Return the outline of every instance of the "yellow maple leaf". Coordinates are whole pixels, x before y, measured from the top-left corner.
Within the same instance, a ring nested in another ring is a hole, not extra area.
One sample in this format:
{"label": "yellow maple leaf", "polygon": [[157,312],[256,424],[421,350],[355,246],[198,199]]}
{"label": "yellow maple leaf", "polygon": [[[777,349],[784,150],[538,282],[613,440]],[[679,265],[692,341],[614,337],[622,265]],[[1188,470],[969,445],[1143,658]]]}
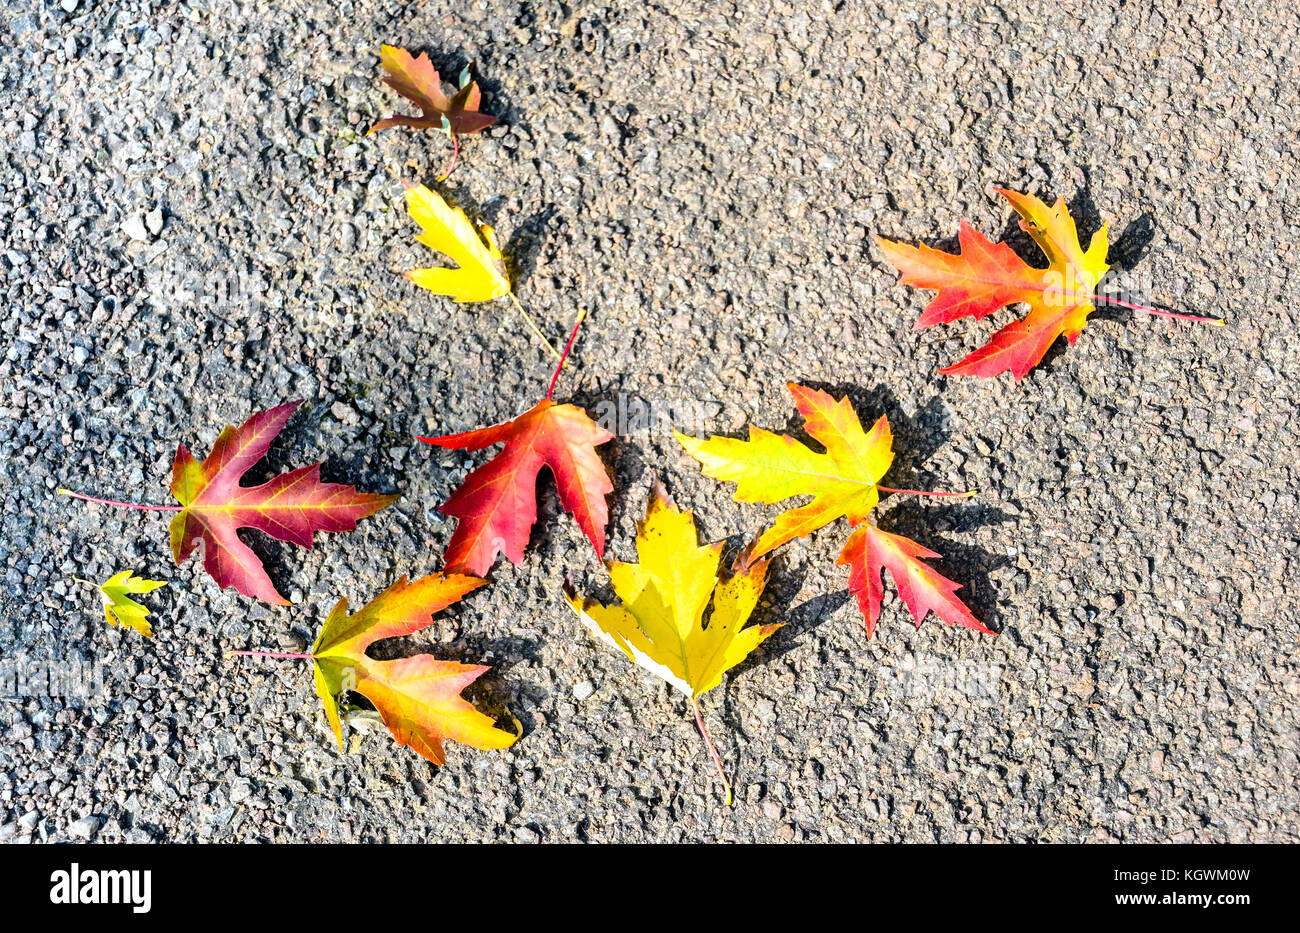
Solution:
{"label": "yellow maple leaf", "polygon": [[798,495],[813,495],[812,503],[783,512],[754,546],[754,556],[760,556],[797,537],[805,536],[844,515],[852,526],[864,521],[879,501],[878,483],[893,462],[892,435],[887,419],[883,416],[865,433],[847,397],[837,401],[824,392],[788,383],[809,434],[825,448],[825,454],[815,451],[788,435],[781,435],[750,425],[748,441],[717,436],[705,440],[674,432],[677,439],[713,479],[737,483],[735,501],[774,504]]}
{"label": "yellow maple leaf", "polygon": [[494,229],[486,224],[475,225],[462,209],[450,205],[437,193],[421,184],[407,186],[405,194],[409,212],[423,230],[416,240],[445,255],[456,264],[456,268],[434,267],[420,268],[408,271],[405,276],[419,286],[462,303],[486,302],[504,296],[508,297],[535,335],[552,355],[559,359],[560,355],[514,295]]}
{"label": "yellow maple leaf", "polygon": [[156,581],[134,576],[132,570],[120,571],[99,585],[85,580],[78,581],[94,587],[100,591],[104,606],[105,621],[110,625],[132,628],[146,637],[152,637],[151,624],[146,620],[150,612],[145,606],[130,598],[130,594],[141,594],[150,592],[166,585],[166,581]]}
{"label": "yellow maple leaf", "polygon": [[[784,511],[754,545],[752,557],[760,557],[796,537],[807,535],[842,516],[854,527],[866,523],[882,492],[964,497],[975,493],[940,493],[893,489],[878,484],[893,461],[892,432],[883,416],[866,432],[847,397],[837,400],[825,392],[788,382],[808,434],[826,449],[822,454],[790,437],[751,426],[748,440],[715,436],[704,440],[675,432],[677,439],[712,478],[736,483],[735,500],[773,505],[796,496],[812,495],[812,502]],[[883,570],[888,569],[918,626],[931,611],[947,623],[990,632],[954,594],[960,587],[922,562],[939,555],[909,540],[867,524],[850,535],[838,562],[850,565],[849,588],[857,598],[870,638],[880,614]]]}
{"label": "yellow maple leaf", "polygon": [[406,276],[421,287],[461,302],[485,302],[511,293],[511,286],[493,228],[487,225],[476,226],[460,208],[449,205],[440,195],[421,184],[409,186],[405,194],[409,212],[425,232],[416,237],[419,242],[449,257],[458,268],[422,268],[409,271]]}
{"label": "yellow maple leaf", "polygon": [[[700,714],[697,697],[720,684],[723,673],[743,661],[760,643],[780,627],[779,623],[744,627],[764,590],[767,560],[740,561],[731,577],[718,581],[722,542],[700,547],[692,513],[678,510],[658,487],[649,500],[646,519],[639,524],[636,546],[640,563],[609,562],[612,588],[622,603],[607,606],[566,591],[567,600],[591,632],[626,655],[631,660],[688,696],[699,726],[726,787],[728,805],[732,792]],[[711,602],[712,611],[704,621]]]}

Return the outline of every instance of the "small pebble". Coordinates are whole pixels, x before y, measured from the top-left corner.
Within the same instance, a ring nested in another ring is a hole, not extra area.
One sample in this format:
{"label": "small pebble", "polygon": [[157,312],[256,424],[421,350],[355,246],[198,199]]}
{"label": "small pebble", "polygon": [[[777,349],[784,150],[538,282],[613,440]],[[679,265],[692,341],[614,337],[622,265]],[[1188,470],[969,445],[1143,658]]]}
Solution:
{"label": "small pebble", "polygon": [[150,238],[143,216],[137,213],[132,215],[125,221],[121,225],[121,230],[132,240],[138,242],[148,242]]}
{"label": "small pebble", "polygon": [[90,839],[98,832],[101,822],[98,817],[92,816],[88,816],[74,822],[68,826],[68,831],[69,835],[83,839]]}

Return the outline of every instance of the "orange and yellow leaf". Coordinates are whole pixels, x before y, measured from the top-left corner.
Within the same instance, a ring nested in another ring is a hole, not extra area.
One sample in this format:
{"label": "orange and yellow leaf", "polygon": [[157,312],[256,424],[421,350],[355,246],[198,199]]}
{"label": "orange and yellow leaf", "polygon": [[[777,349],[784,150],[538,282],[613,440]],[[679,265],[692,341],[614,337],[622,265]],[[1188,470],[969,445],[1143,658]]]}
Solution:
{"label": "orange and yellow leaf", "polygon": [[877,237],[877,243],[891,264],[902,274],[902,283],[939,291],[917,322],[916,329],[969,316],[979,319],[1010,304],[1028,304],[1030,311],[1024,318],[1000,329],[986,345],[940,373],[989,377],[1009,371],[1017,381],[1035,366],[1058,337],[1064,335],[1071,344],[1076,341],[1095,305],[1089,299],[1110,267],[1105,263],[1109,244],[1105,225],[1094,234],[1086,251],[1080,245],[1076,224],[1061,198],[1050,208],[1035,196],[996,188],[1021,216],[1020,224],[1048,258],[1049,268],[1037,269],[1028,265],[1004,243],[993,243],[963,219],[959,233],[960,252],[952,255],[924,245],[917,247]]}
{"label": "orange and yellow leaf", "polygon": [[452,574],[427,576],[410,583],[403,577],[355,614],[348,615],[346,599],[340,600],[330,613],[312,650],[316,689],[341,749],[343,741],[337,698],[344,691],[355,691],[371,701],[398,744],[410,747],[437,766],[445,763],[442,739],[450,739],[480,749],[509,747],[518,737],[497,728],[493,719],[479,712],[459,694],[490,667],[438,660],[427,654],[387,661],[373,660],[366,651],[375,641],[414,633],[432,624],[432,615],[487,582],[473,577]]}
{"label": "orange and yellow leaf", "polygon": [[[812,502],[785,510],[751,550],[756,558],[797,537],[805,536],[843,516],[854,527],[866,522],[879,497],[878,483],[893,462],[892,437],[886,417],[882,417],[866,432],[847,398],[836,400],[827,393],[791,383],[787,384],[805,421],[805,429],[825,450],[818,453],[788,435],[779,435],[751,426],[747,441],[717,436],[702,440],[677,433],[676,438],[712,478],[736,483],[736,501],[776,504],[798,496],[812,496]],[[880,567],[887,567],[918,624],[932,611],[946,622],[989,632],[952,594],[959,586],[920,562],[919,558],[939,556],[915,543],[867,525],[850,536],[838,562],[850,564],[850,589],[857,597],[870,637],[879,618],[881,604]]]}

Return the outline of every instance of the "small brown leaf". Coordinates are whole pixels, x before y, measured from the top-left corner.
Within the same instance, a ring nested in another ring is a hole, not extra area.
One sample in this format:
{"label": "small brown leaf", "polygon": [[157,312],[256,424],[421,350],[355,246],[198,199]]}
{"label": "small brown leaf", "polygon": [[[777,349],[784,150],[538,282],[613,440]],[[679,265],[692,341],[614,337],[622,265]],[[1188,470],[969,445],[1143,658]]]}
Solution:
{"label": "small brown leaf", "polygon": [[439,129],[451,136],[467,135],[478,132],[494,124],[497,117],[480,112],[481,94],[476,82],[469,78],[470,65],[463,71],[458,91],[450,99],[443,93],[439,74],[426,53],[414,58],[407,50],[385,44],[381,50],[381,60],[387,74],[382,80],[399,94],[416,104],[420,108],[421,116],[397,115],[380,120],[368,131],[368,135],[382,129],[398,126]]}

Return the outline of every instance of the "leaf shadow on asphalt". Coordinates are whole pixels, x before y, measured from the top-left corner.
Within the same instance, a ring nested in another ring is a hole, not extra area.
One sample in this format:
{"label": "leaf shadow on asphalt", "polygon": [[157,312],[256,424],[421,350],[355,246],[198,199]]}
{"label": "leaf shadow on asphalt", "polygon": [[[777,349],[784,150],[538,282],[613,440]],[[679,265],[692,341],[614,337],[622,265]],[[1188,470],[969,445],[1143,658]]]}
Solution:
{"label": "leaf shadow on asphalt", "polygon": [[[852,598],[847,589],[819,595],[796,606],[791,605],[802,588],[808,571],[804,569],[790,573],[780,580],[778,586],[765,591],[764,596],[772,604],[768,607],[760,607],[751,621],[754,625],[781,622],[782,626],[753,653],[732,670],[732,678],[742,675],[755,667],[773,662],[804,644],[802,636],[820,626]],[[779,556],[769,570],[769,578],[783,571]]]}
{"label": "leaf shadow on asphalt", "polygon": [[[612,429],[616,435],[613,440],[597,448],[597,452],[605,466],[615,489],[607,499],[609,506],[609,521],[607,525],[607,538],[606,559],[633,559],[634,550],[630,550],[619,557],[613,553],[615,532],[629,513],[636,523],[645,518],[647,497],[656,480],[663,483],[672,497],[675,485],[671,480],[671,472],[639,443],[617,433],[619,428],[616,424]],[[569,400],[593,415],[599,402],[608,400],[608,396],[599,390],[593,391],[584,390]],[[703,541],[707,528],[707,522],[696,515],[696,522]],[[647,477],[646,496],[634,491],[640,487],[642,477]]]}
{"label": "leaf shadow on asphalt", "polygon": [[547,235],[550,222],[559,209],[552,203],[516,224],[503,250],[510,279],[516,292],[530,279],[535,271],[538,257]]}
{"label": "leaf shadow on asphalt", "polygon": [[[1150,212],[1145,212],[1127,225],[1119,237],[1113,241],[1108,256],[1112,268],[1103,279],[1101,295],[1107,294],[1106,285],[1113,284],[1114,276],[1132,271],[1146,254],[1155,236],[1155,226],[1153,216]],[[1090,319],[1113,321],[1129,321],[1141,312],[1103,304],[1089,315]],[[1126,295],[1121,291],[1117,291],[1116,296],[1138,303],[1161,307],[1152,300],[1153,296],[1141,291]],[[1182,311],[1178,308],[1166,307],[1165,310]]]}

